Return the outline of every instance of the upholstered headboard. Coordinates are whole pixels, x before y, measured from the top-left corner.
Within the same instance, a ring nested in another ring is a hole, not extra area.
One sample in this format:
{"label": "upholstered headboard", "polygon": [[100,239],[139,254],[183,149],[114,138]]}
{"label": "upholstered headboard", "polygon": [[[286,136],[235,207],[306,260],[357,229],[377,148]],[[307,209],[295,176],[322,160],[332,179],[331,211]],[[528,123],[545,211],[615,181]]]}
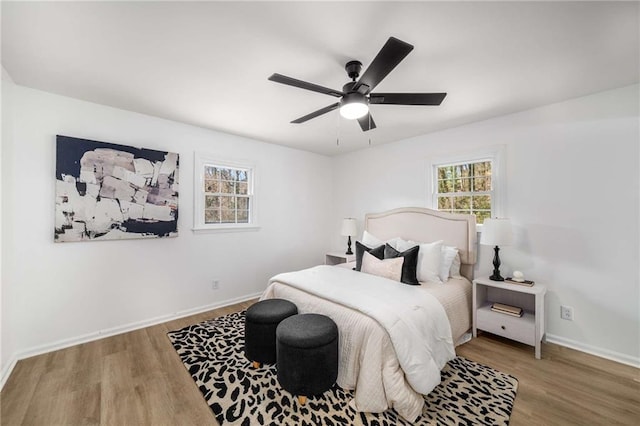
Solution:
{"label": "upholstered headboard", "polygon": [[454,214],[423,208],[411,207],[391,210],[386,212],[366,214],[364,228],[376,237],[384,240],[396,237],[422,242],[431,242],[443,239],[445,245],[453,246],[458,248],[461,260],[461,274],[470,280],[473,280],[473,266],[476,262],[476,248],[477,244],[476,225],[475,215]]}

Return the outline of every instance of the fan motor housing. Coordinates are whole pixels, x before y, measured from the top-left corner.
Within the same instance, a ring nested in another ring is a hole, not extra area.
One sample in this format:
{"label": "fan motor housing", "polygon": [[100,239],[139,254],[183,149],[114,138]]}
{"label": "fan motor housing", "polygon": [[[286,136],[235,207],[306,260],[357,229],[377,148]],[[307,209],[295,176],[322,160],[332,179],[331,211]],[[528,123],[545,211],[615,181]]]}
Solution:
{"label": "fan motor housing", "polygon": [[355,81],[351,81],[353,82],[349,82],[344,85],[343,86],[342,91],[347,94],[353,92],[355,92],[354,87],[356,83]]}
{"label": "fan motor housing", "polygon": [[342,106],[349,103],[358,103],[368,105],[369,103],[368,98],[364,95],[358,92],[346,92],[344,96],[342,98],[339,103],[340,106]]}

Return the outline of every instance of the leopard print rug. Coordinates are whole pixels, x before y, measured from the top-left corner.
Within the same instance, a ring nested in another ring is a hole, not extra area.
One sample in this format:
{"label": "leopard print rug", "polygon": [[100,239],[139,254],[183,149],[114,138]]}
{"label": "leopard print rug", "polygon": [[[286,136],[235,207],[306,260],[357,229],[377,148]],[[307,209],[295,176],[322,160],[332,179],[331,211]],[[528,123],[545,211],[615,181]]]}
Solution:
{"label": "leopard print rug", "polygon": [[[352,391],[346,391],[335,385],[322,395],[310,397],[304,406],[299,405],[296,398],[280,387],[277,381],[275,365],[254,369],[244,355],[244,312],[238,312],[168,333],[169,339],[221,425],[309,425],[373,425],[411,425],[391,409],[383,413],[361,413],[349,408],[348,403],[353,397]],[[458,356],[446,365],[442,372],[442,382],[428,395],[424,397],[426,402],[422,414],[413,425],[508,425],[517,389],[517,379],[511,376]]]}

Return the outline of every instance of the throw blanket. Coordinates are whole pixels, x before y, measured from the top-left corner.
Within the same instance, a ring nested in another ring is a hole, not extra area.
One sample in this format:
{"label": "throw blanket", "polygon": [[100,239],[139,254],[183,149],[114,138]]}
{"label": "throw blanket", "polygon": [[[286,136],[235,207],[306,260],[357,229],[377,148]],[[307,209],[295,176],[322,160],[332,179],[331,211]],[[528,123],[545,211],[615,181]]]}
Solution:
{"label": "throw blanket", "polygon": [[456,358],[451,335],[450,325],[443,307],[436,298],[419,288],[392,281],[387,279],[342,268],[323,265],[300,271],[280,274],[271,279],[269,283],[280,282],[359,311],[370,316],[386,329],[392,342],[400,365],[408,382],[414,390],[422,394],[429,394],[440,382],[440,371],[449,360]]}

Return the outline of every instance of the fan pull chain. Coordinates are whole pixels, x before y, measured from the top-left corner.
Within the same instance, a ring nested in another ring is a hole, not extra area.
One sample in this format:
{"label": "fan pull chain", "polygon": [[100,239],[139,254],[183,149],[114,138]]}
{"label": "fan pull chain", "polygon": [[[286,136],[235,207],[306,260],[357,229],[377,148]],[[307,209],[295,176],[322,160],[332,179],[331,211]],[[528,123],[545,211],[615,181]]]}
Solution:
{"label": "fan pull chain", "polygon": [[339,148],[340,126],[340,115],[338,112],[336,115],[337,119],[336,132],[336,146],[338,146]]}
{"label": "fan pull chain", "polygon": [[[370,113],[368,113],[368,117],[369,125],[368,130],[370,133],[371,129],[371,118],[372,118]],[[368,141],[369,147],[371,147],[371,138],[369,134]]]}

